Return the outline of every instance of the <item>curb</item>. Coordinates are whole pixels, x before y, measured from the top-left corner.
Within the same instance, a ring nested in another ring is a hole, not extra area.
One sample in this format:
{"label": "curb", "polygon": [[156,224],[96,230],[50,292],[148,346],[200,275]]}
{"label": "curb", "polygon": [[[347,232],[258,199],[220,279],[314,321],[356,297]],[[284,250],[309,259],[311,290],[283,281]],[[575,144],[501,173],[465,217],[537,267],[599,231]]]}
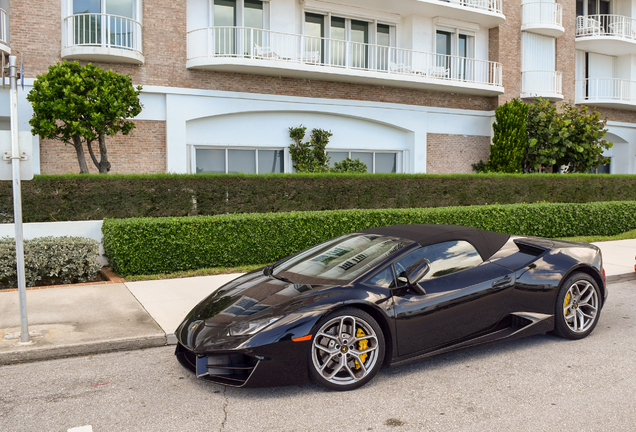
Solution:
{"label": "curb", "polygon": [[607,283],[623,282],[624,281],[636,280],[636,272],[631,272],[633,273],[628,273],[616,275],[608,276],[606,279]]}
{"label": "curb", "polygon": [[54,347],[43,347],[39,349],[33,346],[23,347],[17,347],[17,350],[0,354],[0,366],[28,362],[58,359],[70,357],[91,355],[119,351],[124,351],[166,346],[166,336],[162,334],[160,335],[150,336],[139,338],[130,338],[107,341],[101,341],[85,343],[70,344]]}

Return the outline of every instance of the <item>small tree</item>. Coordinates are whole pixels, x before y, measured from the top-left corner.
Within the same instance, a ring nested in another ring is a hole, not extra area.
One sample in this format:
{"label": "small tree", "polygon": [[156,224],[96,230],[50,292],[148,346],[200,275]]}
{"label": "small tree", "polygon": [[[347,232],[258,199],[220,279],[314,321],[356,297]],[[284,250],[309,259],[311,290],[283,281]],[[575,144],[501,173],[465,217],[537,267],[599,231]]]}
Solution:
{"label": "small tree", "polygon": [[[494,133],[490,156],[484,170],[490,172],[496,172],[513,173],[522,172],[524,158],[528,144],[526,124],[528,115],[528,106],[516,98],[496,108],[495,113],[496,122],[492,125]],[[479,163],[472,167],[477,170],[479,169]]]}
{"label": "small tree", "polygon": [[611,148],[613,144],[604,140],[606,120],[600,120],[600,113],[583,105],[580,109],[570,103],[562,104],[562,112],[558,113],[556,107],[545,100],[541,99],[530,106],[528,117],[529,145],[525,163],[527,171],[555,171],[565,165],[568,172],[585,172],[607,162],[607,158],[601,155],[605,150]]}
{"label": "small tree", "polygon": [[[101,174],[109,172],[111,165],[107,158],[106,136],[113,136],[120,132],[126,136],[136,125],[128,118],[133,118],[141,112],[142,106],[139,100],[141,86],[134,87],[129,76],[119,74],[111,70],[106,71],[89,63],[82,67],[78,62],[68,63],[66,61],[49,67],[48,72],[38,76],[32,89],[27,96],[27,100],[32,103],[34,114],[29,123],[32,128],[32,133],[43,138],[59,140],[74,147],[80,168],[80,173],[88,173],[83,144],[86,143],[91,159]],[[92,145],[97,139],[99,147],[100,159],[96,157]]]}
{"label": "small tree", "polygon": [[289,127],[290,137],[293,141],[289,148],[290,153],[295,167],[298,172],[325,172],[329,171],[328,163],[330,159],[325,150],[330,138],[333,134],[329,131],[321,129],[313,129],[310,138],[310,142],[303,142],[307,127],[300,126],[296,128]]}

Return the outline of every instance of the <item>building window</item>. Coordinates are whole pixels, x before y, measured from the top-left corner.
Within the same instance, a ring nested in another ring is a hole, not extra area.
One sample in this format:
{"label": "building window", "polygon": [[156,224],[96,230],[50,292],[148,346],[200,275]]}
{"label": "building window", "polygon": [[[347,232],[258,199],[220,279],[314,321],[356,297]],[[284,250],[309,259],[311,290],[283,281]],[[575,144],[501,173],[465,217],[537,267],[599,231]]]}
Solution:
{"label": "building window", "polygon": [[73,25],[74,31],[73,37],[75,45],[108,45],[119,48],[136,48],[136,33],[138,29],[136,13],[137,6],[135,0],[72,0]]}
{"label": "building window", "polygon": [[235,174],[240,173],[251,174],[284,173],[284,150],[280,149],[254,149],[232,148],[202,148],[195,148],[195,159],[196,173],[222,173]]}
{"label": "building window", "polygon": [[367,21],[306,12],[304,26],[305,44],[305,51],[320,58],[321,62],[336,66],[387,71],[389,63],[389,47],[394,46],[393,26],[385,24],[374,24]]}
{"label": "building window", "polygon": [[449,30],[438,29],[436,32],[436,39],[435,43],[436,57],[435,65],[429,73],[431,76],[439,78],[449,78],[461,80],[474,79],[475,70],[474,57],[474,35],[457,29]]}
{"label": "building window", "polygon": [[335,163],[344,161],[348,157],[351,159],[358,159],[367,166],[367,173],[397,173],[397,152],[382,152],[347,150],[342,151],[338,150],[333,151],[328,151],[327,154],[330,158],[329,166],[333,167]]}

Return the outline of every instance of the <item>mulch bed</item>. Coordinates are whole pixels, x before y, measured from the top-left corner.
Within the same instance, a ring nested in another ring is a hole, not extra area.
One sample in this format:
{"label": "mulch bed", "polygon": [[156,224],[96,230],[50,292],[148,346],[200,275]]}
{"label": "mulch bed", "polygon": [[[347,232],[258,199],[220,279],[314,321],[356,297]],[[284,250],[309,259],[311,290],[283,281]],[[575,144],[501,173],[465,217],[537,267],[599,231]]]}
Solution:
{"label": "mulch bed", "polygon": [[[73,284],[64,284],[60,279],[51,279],[39,281],[39,285],[32,287],[26,287],[26,290],[33,290],[59,287],[82,286],[122,283],[126,281],[113,273],[111,267],[103,267],[93,281]],[[5,287],[0,284],[0,291],[5,292],[18,291],[18,287]]]}

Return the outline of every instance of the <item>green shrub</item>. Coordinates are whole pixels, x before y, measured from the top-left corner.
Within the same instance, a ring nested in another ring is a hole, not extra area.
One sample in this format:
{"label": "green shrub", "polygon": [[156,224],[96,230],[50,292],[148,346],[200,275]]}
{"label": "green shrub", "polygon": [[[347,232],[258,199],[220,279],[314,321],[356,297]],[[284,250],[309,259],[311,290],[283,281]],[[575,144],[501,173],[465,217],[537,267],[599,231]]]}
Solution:
{"label": "green shrub", "polygon": [[[59,279],[66,283],[84,282],[94,278],[101,268],[97,260],[98,256],[99,243],[95,240],[79,237],[42,237],[24,241],[25,274],[27,286],[34,286],[43,279]],[[15,239],[5,237],[0,239],[0,284],[13,286],[17,285]]]}
{"label": "green shrub", "polygon": [[296,128],[290,127],[289,132],[292,143],[289,147],[289,151],[293,161],[294,166],[298,172],[315,172],[317,173],[329,171],[328,163],[330,159],[325,150],[330,138],[333,134],[329,131],[321,129],[313,129],[311,133],[309,142],[303,142],[307,127],[301,125]]}
{"label": "green shrub", "polygon": [[115,272],[123,275],[164,273],[201,268],[270,263],[327,239],[366,228],[397,224],[431,223],[463,225],[512,234],[552,237],[563,237],[581,235],[612,235],[636,228],[636,201],[578,204],[524,204],[412,209],[354,210],[228,215],[208,217],[117,219],[106,219],[103,225],[105,251]]}
{"label": "green shrub", "polygon": [[608,159],[601,154],[613,146],[612,142],[607,142],[604,138],[607,132],[605,120],[601,120],[599,111],[591,109],[584,105],[578,107],[568,103],[562,104],[560,114],[555,105],[544,99],[540,99],[529,106],[527,125],[529,136],[529,143],[525,163],[525,171],[556,171],[562,166],[568,166],[567,172],[586,172],[591,168],[597,168],[601,164],[607,163]]}
{"label": "green shrub", "polygon": [[[158,174],[150,175],[117,175],[101,176],[96,175],[55,175],[37,176],[31,181],[22,183],[23,222],[39,222],[81,220],[98,220],[109,218],[158,217],[329,210],[350,209],[415,208],[544,202],[636,201],[636,175],[621,175],[495,174],[467,175],[357,174],[195,175]],[[0,182],[0,223],[11,223],[13,219],[11,182]]]}
{"label": "green shrub", "polygon": [[516,173],[522,173],[523,163],[528,145],[528,136],[526,126],[528,115],[528,106],[516,98],[497,107],[495,111],[495,117],[496,121],[493,125],[493,144],[491,148],[490,156],[486,165],[485,170],[489,172]]}
{"label": "green shrub", "polygon": [[331,172],[338,173],[367,173],[367,165],[359,160],[359,157],[353,160],[348,157],[340,162],[334,163],[334,167],[330,169]]}

